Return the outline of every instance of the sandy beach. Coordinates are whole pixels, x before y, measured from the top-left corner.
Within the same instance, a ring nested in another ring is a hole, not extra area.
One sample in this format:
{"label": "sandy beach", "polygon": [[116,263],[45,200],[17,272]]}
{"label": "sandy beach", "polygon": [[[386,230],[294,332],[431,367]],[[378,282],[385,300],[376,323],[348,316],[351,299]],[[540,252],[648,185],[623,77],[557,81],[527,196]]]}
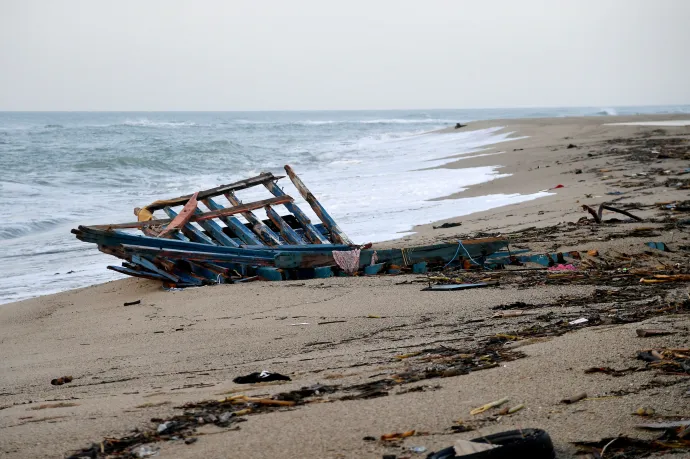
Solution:
{"label": "sandy beach", "polygon": [[[463,198],[549,190],[550,196],[413,228],[415,234],[377,246],[413,245],[493,234],[509,235],[513,248],[529,247],[534,254],[579,251],[576,274],[559,278],[544,270],[459,273],[471,281],[487,277],[501,282],[498,286],[455,292],[422,292],[427,276],[401,275],[222,285],[168,292],[152,281],[127,279],[0,306],[0,456],[15,458],[66,457],[90,445],[132,434],[133,429],[154,432],[161,421],[190,410],[182,405],[243,394],[263,398],[317,384],[329,386],[303,403],[251,412],[226,426],[202,425],[190,445],[181,438],[147,443],[162,458],[220,457],[353,458],[420,457],[466,439],[511,429],[542,428],[550,434],[559,458],[575,457],[577,443],[622,435],[645,439],[658,437],[660,433],[635,428],[644,422],[689,419],[688,372],[651,367],[636,357],[639,351],[689,348],[690,306],[687,281],[645,284],[639,281],[659,273],[688,273],[689,227],[677,222],[690,215],[658,204],[688,201],[690,140],[689,115],[647,115],[643,116],[496,120],[469,123],[465,130],[502,126],[514,139],[444,165],[453,168],[502,165],[501,172],[512,175],[477,185],[451,195],[461,215]],[[422,373],[451,352],[480,356],[490,351],[495,366],[411,381],[399,376],[407,371]],[[234,377],[264,370],[287,374],[293,381],[247,385],[233,384]],[[581,205],[597,207],[605,201],[645,220],[640,222],[606,211],[603,218],[616,220],[596,225]],[[500,416],[498,407],[473,416],[470,410],[507,396],[507,406],[525,405],[514,414]],[[380,441],[383,434],[415,430],[415,434],[399,441]],[[636,329],[662,329],[671,335],[638,337]],[[609,123],[660,122],[678,120],[678,125],[617,125]],[[378,392],[369,397],[362,385],[382,380]],[[571,405],[560,401],[584,391],[587,398]],[[72,382],[54,387],[50,379],[71,375]],[[649,241],[665,242],[670,252],[647,247]],[[653,416],[635,416],[638,408],[653,408]],[[521,310],[526,314],[500,317],[500,311]],[[583,326],[566,325],[577,318],[589,319]],[[613,373],[584,371],[594,367],[614,369]],[[687,448],[670,457],[690,457]],[[455,227],[434,229],[444,223],[461,223]]]}

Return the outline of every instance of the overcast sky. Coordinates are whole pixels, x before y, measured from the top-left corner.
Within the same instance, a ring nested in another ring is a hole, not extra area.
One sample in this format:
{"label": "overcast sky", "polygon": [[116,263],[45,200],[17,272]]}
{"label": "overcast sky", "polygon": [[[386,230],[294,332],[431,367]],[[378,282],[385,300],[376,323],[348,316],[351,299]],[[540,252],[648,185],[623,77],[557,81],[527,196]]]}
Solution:
{"label": "overcast sky", "polygon": [[106,0],[0,0],[0,110],[234,110],[433,108],[476,108],[529,106],[593,106],[673,104],[690,104],[690,0],[342,0]]}

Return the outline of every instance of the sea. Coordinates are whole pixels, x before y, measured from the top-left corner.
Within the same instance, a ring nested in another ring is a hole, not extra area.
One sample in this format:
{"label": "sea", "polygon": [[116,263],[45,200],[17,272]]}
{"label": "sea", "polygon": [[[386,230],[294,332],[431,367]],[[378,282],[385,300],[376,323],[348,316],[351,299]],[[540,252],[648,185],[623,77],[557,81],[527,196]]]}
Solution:
{"label": "sea", "polygon": [[[265,171],[280,175],[285,164],[290,164],[354,242],[361,243],[383,241],[407,235],[413,226],[549,195],[536,189],[530,194],[500,194],[460,199],[440,199],[475,184],[506,176],[501,170],[501,154],[493,155],[496,165],[461,169],[437,168],[457,159],[481,154],[488,146],[496,145],[498,150],[509,134],[492,129],[437,135],[428,133],[461,122],[486,119],[672,113],[690,113],[690,106],[660,106],[654,107],[478,109],[466,110],[272,111],[250,112],[0,112],[0,304],[110,281],[123,276],[105,268],[120,261],[98,252],[95,246],[78,241],[69,231],[79,225],[135,221],[133,210],[157,199],[172,197],[250,177]],[[238,194],[244,200],[268,198],[257,190]],[[279,182],[293,198],[299,196],[287,178]]]}

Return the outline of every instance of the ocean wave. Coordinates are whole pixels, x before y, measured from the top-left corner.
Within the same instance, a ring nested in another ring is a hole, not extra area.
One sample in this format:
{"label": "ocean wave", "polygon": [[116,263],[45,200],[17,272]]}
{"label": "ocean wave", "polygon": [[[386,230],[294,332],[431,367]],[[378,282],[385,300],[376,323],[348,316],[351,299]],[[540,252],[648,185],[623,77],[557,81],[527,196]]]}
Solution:
{"label": "ocean wave", "polygon": [[120,126],[137,127],[154,127],[152,128],[161,127],[165,128],[172,127],[191,127],[198,126],[198,124],[194,122],[188,121],[155,121],[143,118],[145,119],[131,120],[127,120],[120,124]]}
{"label": "ocean wave", "polygon": [[44,127],[44,128],[49,129],[53,128],[57,129],[65,127],[64,126],[60,124],[46,124]]}
{"label": "ocean wave", "polygon": [[282,125],[287,126],[293,125],[302,126],[341,125],[374,125],[397,124],[444,124],[455,123],[459,120],[426,118],[422,119],[416,118],[399,118],[383,119],[355,120],[309,120],[287,121],[283,122],[277,121],[253,120],[241,119],[233,120],[231,124],[246,125],[269,125],[278,126]]}
{"label": "ocean wave", "polygon": [[606,116],[617,116],[618,114],[617,110],[613,108],[602,108],[601,110],[596,112],[595,115]]}
{"label": "ocean wave", "polygon": [[4,224],[0,229],[0,240],[7,240],[19,238],[31,234],[39,233],[45,231],[50,230],[63,223],[70,221],[65,219],[47,219],[43,220],[20,223],[14,223]]}

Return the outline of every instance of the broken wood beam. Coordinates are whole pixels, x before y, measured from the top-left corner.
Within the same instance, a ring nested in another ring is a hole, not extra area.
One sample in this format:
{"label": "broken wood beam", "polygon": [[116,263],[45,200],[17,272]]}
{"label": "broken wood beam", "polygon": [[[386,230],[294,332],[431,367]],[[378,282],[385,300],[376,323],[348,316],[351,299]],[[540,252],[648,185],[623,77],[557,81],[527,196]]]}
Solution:
{"label": "broken wood beam", "polygon": [[[209,220],[211,219],[243,213],[253,210],[262,208],[267,205],[274,205],[283,204],[287,202],[292,202],[293,200],[289,195],[282,197],[277,197],[264,200],[222,209],[214,211],[205,212],[200,214],[194,215],[189,219],[189,222],[195,222]],[[139,222],[135,222],[118,224],[95,225],[90,228],[108,230],[119,229],[138,229],[167,224],[171,222],[172,218],[167,219],[157,219]]]}
{"label": "broken wood beam", "polygon": [[290,179],[303,197],[312,208],[316,214],[331,233],[333,241],[334,242],[343,244],[354,245],[347,235],[342,231],[334,220],[316,198],[308,189],[290,166],[286,164],[285,169]]}

